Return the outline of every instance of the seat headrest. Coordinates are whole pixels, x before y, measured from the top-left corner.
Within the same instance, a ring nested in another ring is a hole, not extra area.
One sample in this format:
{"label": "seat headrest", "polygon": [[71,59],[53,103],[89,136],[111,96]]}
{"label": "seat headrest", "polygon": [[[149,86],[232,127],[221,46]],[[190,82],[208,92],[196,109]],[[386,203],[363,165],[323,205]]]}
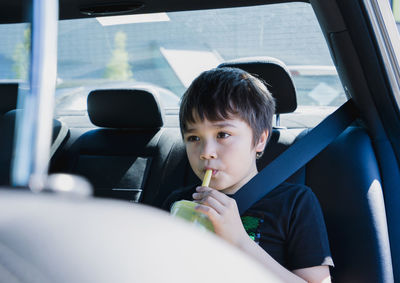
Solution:
{"label": "seat headrest", "polygon": [[250,58],[243,58],[222,63],[217,67],[232,67],[241,69],[258,77],[265,81],[269,90],[276,101],[276,108],[275,113],[277,114],[294,112],[297,108],[296,91],[289,71],[284,63],[277,59],[270,57],[254,57]]}
{"label": "seat headrest", "polygon": [[90,120],[95,125],[100,127],[115,128],[135,128],[148,129],[161,128],[163,125],[163,119],[162,110],[159,104],[157,96],[155,93],[151,93],[151,90],[137,89],[98,89],[90,92],[87,99],[87,107]]}

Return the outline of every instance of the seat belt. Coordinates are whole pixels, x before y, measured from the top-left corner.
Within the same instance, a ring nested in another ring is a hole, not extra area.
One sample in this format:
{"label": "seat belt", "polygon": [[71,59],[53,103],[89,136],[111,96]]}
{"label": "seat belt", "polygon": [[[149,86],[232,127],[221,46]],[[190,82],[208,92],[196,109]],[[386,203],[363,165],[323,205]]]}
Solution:
{"label": "seat belt", "polygon": [[350,99],[333,113],[327,117],[306,135],[287,149],[263,169],[247,183],[237,192],[232,196],[236,201],[241,215],[254,204],[287,179],[312,159],[332,142],[337,137],[355,120],[357,112],[352,100]]}

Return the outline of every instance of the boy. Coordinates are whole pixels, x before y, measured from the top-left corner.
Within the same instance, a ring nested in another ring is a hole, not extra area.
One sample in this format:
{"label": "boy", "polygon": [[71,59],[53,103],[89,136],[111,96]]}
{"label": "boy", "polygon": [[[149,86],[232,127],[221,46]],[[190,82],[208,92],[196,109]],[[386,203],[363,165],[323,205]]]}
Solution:
{"label": "boy", "polygon": [[304,186],[284,183],[277,187],[245,212],[241,219],[235,200],[228,196],[234,194],[253,177],[257,174],[256,159],[261,156],[270,136],[275,105],[273,98],[262,82],[246,72],[235,68],[217,68],[203,73],[195,79],[183,96],[180,108],[180,125],[190,165],[197,176],[202,180],[207,169],[212,169],[212,177],[209,187],[190,187],[173,193],[163,205],[167,210],[173,202],[182,199],[193,200],[199,204],[196,209],[207,215],[213,224],[216,234],[255,258],[287,282],[330,282],[329,265],[333,265],[330,254],[326,231],[318,201],[310,189]]}

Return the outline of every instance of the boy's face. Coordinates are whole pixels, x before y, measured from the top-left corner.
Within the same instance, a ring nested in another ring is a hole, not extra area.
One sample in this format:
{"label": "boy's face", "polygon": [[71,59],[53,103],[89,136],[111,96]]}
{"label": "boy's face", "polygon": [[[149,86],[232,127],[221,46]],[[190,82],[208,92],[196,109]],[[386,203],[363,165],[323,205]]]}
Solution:
{"label": "boy's face", "polygon": [[233,194],[252,178],[257,173],[256,162],[256,152],[263,151],[267,139],[268,133],[264,132],[255,146],[253,142],[253,132],[249,125],[239,117],[234,116],[230,119],[214,122],[207,120],[201,121],[197,118],[195,123],[187,123],[187,130],[184,134],[184,139],[187,153],[190,164],[196,175],[202,180],[207,169],[213,169],[210,187],[228,194]]}

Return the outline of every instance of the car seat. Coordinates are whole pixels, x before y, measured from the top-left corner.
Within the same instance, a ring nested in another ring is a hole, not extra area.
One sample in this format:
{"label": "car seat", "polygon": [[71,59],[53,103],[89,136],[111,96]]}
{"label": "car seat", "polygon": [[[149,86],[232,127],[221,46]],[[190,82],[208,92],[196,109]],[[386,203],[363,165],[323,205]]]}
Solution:
{"label": "car seat", "polygon": [[146,190],[153,191],[159,186],[160,176],[165,164],[165,160],[175,139],[179,137],[179,131],[167,131],[163,129],[164,121],[163,112],[158,100],[157,93],[149,89],[103,89],[90,92],[88,96],[88,112],[91,122],[98,127],[83,134],[69,147],[65,149],[64,156],[67,156],[67,168],[60,168],[59,171],[73,173],[86,177],[92,184],[94,188],[94,196],[126,200],[133,202],[141,201],[147,195]]}
{"label": "car seat", "polygon": [[[331,272],[333,282],[393,282],[393,276],[390,249],[385,212],[385,207],[378,164],[376,160],[370,138],[366,130],[358,122],[347,129],[332,143],[302,169],[289,179],[293,182],[304,183],[311,188],[319,200],[323,211],[329,237],[332,255],[335,265]],[[221,64],[221,66],[237,67],[258,75],[266,81],[268,87],[279,103],[280,90],[273,85],[287,84],[289,73],[285,67],[280,68],[282,72],[267,73],[271,63],[276,67],[279,65],[276,60],[269,58],[247,58]],[[263,168],[279,154],[290,143],[284,142],[284,146],[277,146],[274,140],[274,131],[269,144],[262,159],[259,160],[259,169]],[[288,130],[280,128],[278,140],[283,135],[288,142]],[[291,139],[292,143],[307,133],[307,129],[296,137]],[[272,80],[276,80],[275,84]]]}
{"label": "car seat", "polygon": [[[14,154],[15,127],[15,123],[17,119],[17,116],[21,113],[22,109],[15,109],[9,111],[3,115],[0,119],[0,185],[5,186],[9,186],[11,179],[10,175],[12,162]],[[59,153],[61,148],[67,139],[69,134],[69,130],[66,124],[56,119],[53,119],[52,139],[52,143],[50,151],[50,158],[55,158]]]}

